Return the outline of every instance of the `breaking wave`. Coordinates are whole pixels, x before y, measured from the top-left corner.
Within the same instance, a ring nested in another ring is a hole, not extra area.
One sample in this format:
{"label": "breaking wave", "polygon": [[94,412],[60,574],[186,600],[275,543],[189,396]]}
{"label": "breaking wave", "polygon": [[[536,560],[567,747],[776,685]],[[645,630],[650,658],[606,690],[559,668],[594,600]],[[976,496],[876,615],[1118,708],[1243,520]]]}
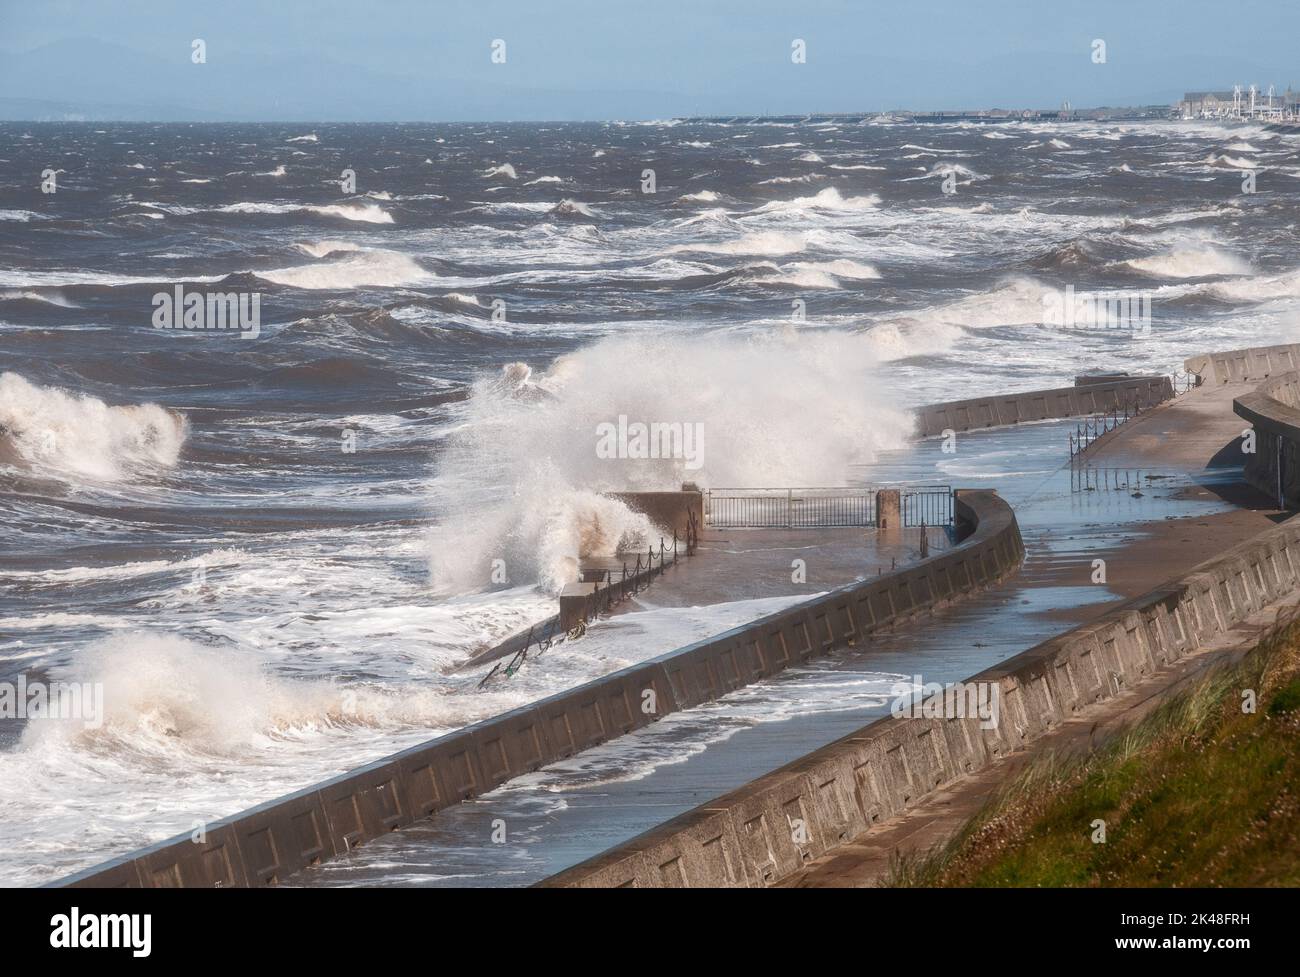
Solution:
{"label": "breaking wave", "polygon": [[383,250],[365,251],[361,250],[336,261],[254,272],[259,278],[293,288],[322,290],[364,287],[397,287],[429,283],[436,280],[436,276],[422,268],[415,260],[405,254]]}
{"label": "breaking wave", "polygon": [[1248,263],[1237,256],[1212,247],[1177,249],[1165,254],[1129,260],[1122,264],[1142,273],[1156,277],[1177,278],[1189,278],[1224,275],[1250,275],[1252,270]]}
{"label": "breaking wave", "polygon": [[[876,360],[859,336],[791,330],[758,336],[695,336],[679,333],[609,338],[559,359],[541,376],[520,362],[477,384],[463,408],[463,419],[439,460],[432,493],[442,521],[432,536],[431,571],[436,587],[458,591],[487,583],[495,560],[503,560],[512,585],[531,579],[552,591],[575,579],[582,560],[657,541],[661,532],[603,491],[676,489],[685,481],[718,485],[844,484],[849,465],[870,461],[879,449],[901,446],[911,427],[911,417],[888,406],[874,379]],[[597,425],[617,422],[622,415],[631,423],[700,425],[697,458],[601,458],[597,452]]]}
{"label": "breaking wave", "polygon": [[705,242],[674,246],[669,249],[670,253],[697,252],[732,255],[778,256],[803,251],[808,244],[805,234],[776,231],[755,231],[743,235],[737,239],[719,242]]}
{"label": "breaking wave", "polygon": [[281,214],[299,212],[306,212],[328,217],[336,217],[352,221],[381,224],[390,224],[394,222],[392,215],[378,206],[371,204],[336,204],[323,206],[300,204],[279,204],[242,202],[218,208],[219,212],[228,213],[263,214]]}
{"label": "breaking wave", "polygon": [[761,213],[786,212],[805,210],[821,210],[847,212],[866,212],[878,209],[880,198],[874,194],[844,198],[836,187],[828,187],[815,195],[807,197],[800,197],[787,201],[773,201],[763,205],[756,210]]}
{"label": "breaking wave", "polygon": [[36,386],[13,372],[0,373],[0,464],[11,464],[60,476],[82,476],[102,481],[121,481],[154,468],[170,468],[176,464],[188,430],[183,416],[153,404],[112,406],[87,395],[77,395],[57,388]]}

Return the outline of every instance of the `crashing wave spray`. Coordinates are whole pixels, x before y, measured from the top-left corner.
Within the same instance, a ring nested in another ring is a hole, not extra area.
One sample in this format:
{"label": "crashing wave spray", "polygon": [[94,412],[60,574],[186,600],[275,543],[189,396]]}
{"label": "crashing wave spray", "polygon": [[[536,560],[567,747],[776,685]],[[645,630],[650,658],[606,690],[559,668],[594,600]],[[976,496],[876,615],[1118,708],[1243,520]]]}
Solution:
{"label": "crashing wave spray", "polygon": [[[874,358],[859,336],[790,330],[779,334],[690,336],[679,332],[607,339],[560,359],[541,376],[520,362],[476,385],[439,464],[432,492],[441,523],[433,533],[431,568],[436,588],[458,592],[492,583],[517,585],[532,580],[553,591],[576,579],[581,561],[657,541],[661,531],[604,492],[623,490],[675,490],[682,484],[775,486],[844,483],[849,465],[871,461],[877,449],[899,447],[911,428],[908,415],[884,406],[873,392]],[[621,424],[703,430],[706,452],[612,452],[599,450],[602,433]]]}
{"label": "crashing wave spray", "polygon": [[154,404],[111,406],[89,395],[75,395],[56,388],[42,388],[15,373],[0,373],[0,463],[35,468],[57,475],[83,476],[105,481],[120,481],[143,468],[175,466],[188,428],[183,417]]}

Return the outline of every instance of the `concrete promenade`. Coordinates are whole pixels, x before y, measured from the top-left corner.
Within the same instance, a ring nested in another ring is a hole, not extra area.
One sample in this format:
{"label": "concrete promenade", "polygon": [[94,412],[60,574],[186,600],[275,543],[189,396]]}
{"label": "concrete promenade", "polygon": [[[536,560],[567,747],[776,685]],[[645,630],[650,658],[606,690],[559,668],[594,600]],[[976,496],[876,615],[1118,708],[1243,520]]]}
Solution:
{"label": "concrete promenade", "polygon": [[[1002,728],[981,760],[955,742],[951,726],[941,734],[950,744],[938,748],[940,768],[926,773],[925,729],[876,723],[548,880],[547,885],[779,884],[793,886],[862,886],[879,884],[895,856],[927,850],[953,836],[981,807],[996,788],[1046,750],[1087,749],[1102,737],[1140,717],[1174,689],[1211,664],[1242,653],[1300,598],[1292,584],[1294,528],[1277,526],[1287,517],[1240,479],[1242,422],[1232,414],[1232,399],[1251,388],[1240,384],[1233,391],[1205,387],[1145,414],[1090,446],[1078,465],[1142,466],[1115,496],[1139,500],[1156,493],[1217,497],[1243,507],[1161,520],[1141,527],[1127,526],[1102,550],[1092,538],[1064,548],[1047,525],[1037,541],[1032,527],[1025,532],[1029,560],[1015,581],[981,595],[987,603],[1010,589],[1030,601],[1035,590],[1046,596],[1102,556],[1111,570],[1109,588],[1117,599],[1072,610],[1055,597],[1054,619],[1095,621],[989,668],[982,676],[1004,676],[1004,693],[1013,694],[1021,745]],[[825,809],[827,793],[843,793],[835,772],[851,762],[859,785],[857,805],[872,817],[854,833],[836,826],[847,797]],[[779,838],[782,808],[809,811],[816,838],[791,865]],[[871,758],[868,744],[882,740],[907,746],[906,782],[920,774],[920,796],[898,782],[897,762]],[[1091,649],[1123,674],[1118,689],[1089,691]],[[774,804],[768,842],[754,850],[753,818]],[[721,830],[729,867],[724,870],[699,843]],[[1022,524],[1033,527],[1032,506],[1015,502]],[[1143,595],[1132,607],[1099,615],[1135,593]],[[872,796],[885,807],[883,820],[871,812]],[[749,826],[728,841],[726,824]],[[1188,572],[1188,566],[1206,560],[1208,570]],[[941,785],[931,792],[923,784],[936,775]],[[1188,583],[1160,586],[1181,573]],[[871,791],[860,778],[873,769]],[[1039,728],[1026,741],[1024,723]],[[968,603],[957,612],[967,616],[977,608]],[[964,776],[948,765],[965,762]],[[1102,501],[1100,492],[1079,500]],[[763,865],[765,850],[777,862]],[[1180,473],[1178,489],[1167,488]]]}
{"label": "concrete promenade", "polygon": [[[633,600],[614,609],[616,614],[648,607],[691,607],[758,598],[818,593],[914,563],[921,558],[921,532],[919,528],[877,530],[873,528],[777,529],[714,529],[706,526],[694,557],[684,558]],[[946,527],[927,527],[926,532],[930,554],[940,553],[951,545],[951,535]],[[804,580],[792,579],[794,560],[804,563]]]}
{"label": "concrete promenade", "polygon": [[1117,697],[1084,708],[1027,748],[935,792],[921,803],[837,849],[810,862],[807,867],[779,883],[777,887],[802,888],[878,887],[889,879],[893,861],[901,856],[927,853],[949,841],[996,796],[997,792],[1034,762],[1052,753],[1063,758],[1085,755],[1136,724],[1176,692],[1192,684],[1209,669],[1239,661],[1280,621],[1285,622],[1300,611],[1300,593],[1289,598],[1267,606],[1201,649],[1199,653],[1157,670],[1147,679]]}
{"label": "concrete promenade", "polygon": [[[1241,658],[1279,617],[1294,613],[1300,604],[1300,593],[1260,610],[1194,654],[1164,667],[1115,698],[1090,705],[1032,744],[973,774],[960,779],[839,848],[820,857],[779,884],[785,887],[873,887],[887,879],[896,858],[932,851],[954,837],[1003,786],[1034,761],[1053,752],[1068,755],[1088,751],[1137,722],[1178,689],[1218,664]],[[1232,411],[1232,399],[1242,393],[1243,386],[1200,387],[1123,425],[1088,447],[1087,463],[1126,466],[1162,463],[1194,473],[1241,465],[1240,439],[1245,425]],[[1220,484],[1216,491],[1255,508],[1237,509],[1184,526],[1182,519],[1155,526],[1150,537],[1108,554],[1110,562],[1124,566],[1127,597],[1155,588],[1176,567],[1186,567],[1266,530],[1285,517],[1263,496],[1236,479]],[[1032,572],[1024,582],[1032,584]]]}
{"label": "concrete promenade", "polygon": [[[390,885],[525,885],[603,851],[842,737],[881,716],[885,707],[849,690],[873,688],[881,676],[923,673],[926,680],[957,681],[1152,589],[1182,568],[1212,557],[1273,523],[1266,499],[1255,497],[1256,510],[1227,505],[1231,472],[1208,471],[1192,461],[1165,465],[1144,457],[1140,491],[1073,491],[1065,444],[1072,422],[981,431],[962,441],[956,460],[964,474],[985,470],[980,459],[1014,457],[1015,478],[993,466],[983,484],[999,487],[1020,520],[1029,555],[1019,574],[922,622],[876,634],[805,672],[762,683],[743,695],[639,734],[624,745],[603,747],[540,772],[522,784],[485,795],[371,843],[340,860],[301,873],[288,884],[313,886]],[[912,483],[969,477],[936,467],[955,463],[929,441],[878,462],[865,476]],[[773,575],[789,566],[780,538],[741,531],[715,534],[759,551],[769,549]],[[1196,391],[1167,408],[1187,418],[1202,412],[1205,391]],[[497,819],[511,825],[519,844],[483,844]],[[646,606],[668,598],[659,583],[674,584],[672,571],[641,596]],[[1103,586],[1091,583],[1093,558],[1107,559],[1109,580]],[[711,564],[696,560],[690,571],[707,578]],[[831,537],[811,535],[801,544],[816,546]],[[682,590],[685,605],[693,605],[693,585]],[[746,718],[755,709],[776,721]],[[719,598],[735,592],[720,582]],[[809,559],[810,584],[818,563]]]}

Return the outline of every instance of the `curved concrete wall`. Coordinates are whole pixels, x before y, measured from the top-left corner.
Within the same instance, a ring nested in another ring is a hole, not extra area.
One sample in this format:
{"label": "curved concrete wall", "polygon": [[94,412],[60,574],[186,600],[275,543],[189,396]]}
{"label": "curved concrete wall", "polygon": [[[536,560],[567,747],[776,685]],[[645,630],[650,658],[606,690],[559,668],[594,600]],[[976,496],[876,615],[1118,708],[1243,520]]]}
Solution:
{"label": "curved concrete wall", "polygon": [[[1300,519],[1272,529],[1199,566],[1184,577],[966,680],[996,683],[1000,691],[1000,723],[984,730],[978,719],[884,718],[833,744],[673,820],[623,845],[540,883],[557,887],[766,886],[792,874],[806,863],[856,837],[940,787],[1036,739],[1090,703],[1110,698],[1162,665],[1177,660],[1226,631],[1258,609],[1300,589]],[[790,831],[794,819],[802,819],[803,832]]]}
{"label": "curved concrete wall", "polygon": [[1203,384],[1220,385],[1226,383],[1266,379],[1275,375],[1300,369],[1300,343],[1264,347],[1257,347],[1198,355],[1185,359],[1184,365],[1187,372],[1197,375]]}
{"label": "curved concrete wall", "polygon": [[[366,841],[522,775],[646,725],[667,714],[706,702],[835,648],[853,644],[862,635],[924,613],[999,581],[1017,570],[1025,553],[1014,512],[991,491],[958,491],[954,504],[961,542],[950,549],[897,572],[842,587],[820,597],[378,761],[363,768],[209,825],[202,844],[185,834],[59,880],[52,885],[109,887],[258,886],[274,883],[307,866],[337,856]],[[652,691],[654,711],[644,709]]]}
{"label": "curved concrete wall", "polygon": [[939,435],[948,429],[958,432],[1050,419],[1104,413],[1136,404],[1144,409],[1174,398],[1172,380],[1164,375],[1085,384],[1068,387],[940,403],[916,409],[916,436],[924,438]]}
{"label": "curved concrete wall", "polygon": [[1260,384],[1254,391],[1235,398],[1233,402],[1234,412],[1250,423],[1256,432],[1255,452],[1245,454],[1244,475],[1248,482],[1278,501],[1281,508],[1300,508],[1300,385],[1300,373],[1293,371],[1284,373]]}

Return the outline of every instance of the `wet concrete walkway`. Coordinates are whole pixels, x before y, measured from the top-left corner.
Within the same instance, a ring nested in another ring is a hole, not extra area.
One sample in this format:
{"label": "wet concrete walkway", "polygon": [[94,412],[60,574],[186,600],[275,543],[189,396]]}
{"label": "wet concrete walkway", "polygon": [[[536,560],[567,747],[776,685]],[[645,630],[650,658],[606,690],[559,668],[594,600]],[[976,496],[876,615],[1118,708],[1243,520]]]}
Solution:
{"label": "wet concrete walkway", "polygon": [[1170,693],[1190,687],[1210,670],[1242,660],[1277,623],[1292,620],[1300,607],[1300,594],[1264,608],[1197,652],[1160,669],[1113,699],[1089,705],[1032,744],[940,790],[903,813],[880,824],[841,847],[812,861],[802,870],[778,883],[781,888],[876,887],[889,882],[896,858],[934,852],[958,834],[1007,785],[1035,762],[1051,754],[1061,759],[1085,755],[1137,724],[1167,700]]}
{"label": "wet concrete walkway", "polygon": [[[1091,705],[1027,748],[947,787],[835,851],[821,857],[780,884],[784,887],[873,887],[887,881],[896,858],[930,852],[950,840],[997,795],[998,789],[1050,752],[1065,756],[1087,752],[1150,714],[1171,690],[1184,687],[1211,668],[1240,658],[1256,645],[1262,631],[1300,604],[1299,596],[1264,609],[1197,653],[1164,668],[1115,699]],[[1140,544],[1125,548],[1123,561],[1131,572],[1130,597],[1147,591],[1172,575],[1185,573],[1208,548],[1219,552],[1272,526],[1285,515],[1270,509],[1266,500],[1235,479],[1245,422],[1232,413],[1232,399],[1246,388],[1234,386],[1196,389],[1177,401],[1127,423],[1090,446],[1082,460],[1089,465],[1149,463],[1153,460],[1168,461],[1191,472],[1223,471],[1231,477],[1209,482],[1220,494],[1255,508],[1242,508],[1187,525],[1178,519]]]}
{"label": "wet concrete walkway", "polygon": [[[921,529],[828,528],[820,529],[716,529],[706,527],[694,556],[669,569],[632,602],[617,606],[616,613],[648,607],[695,607],[765,597],[818,594],[922,559]],[[949,531],[942,527],[928,527],[925,531],[931,556],[952,545]]]}

